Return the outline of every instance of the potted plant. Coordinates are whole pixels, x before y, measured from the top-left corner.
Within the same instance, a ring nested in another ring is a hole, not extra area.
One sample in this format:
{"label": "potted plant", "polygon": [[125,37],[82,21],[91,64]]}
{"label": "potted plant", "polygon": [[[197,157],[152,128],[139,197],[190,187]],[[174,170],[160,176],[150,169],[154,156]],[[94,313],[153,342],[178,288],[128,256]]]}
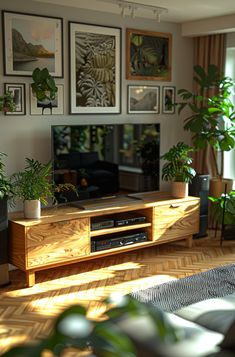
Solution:
{"label": "potted plant", "polygon": [[[208,145],[212,148],[213,164],[216,170],[216,178],[212,180],[217,182],[221,188],[224,171],[224,151],[229,151],[235,147],[235,115],[234,106],[230,98],[231,90],[234,85],[234,81],[229,77],[224,76],[219,70],[217,66],[209,64],[207,72],[200,65],[194,66],[194,80],[197,84],[198,90],[196,93],[183,89],[178,90],[178,93],[183,100],[179,105],[179,113],[186,108],[190,108],[190,113],[185,119],[184,129],[192,132],[192,141],[195,149],[205,149]],[[221,194],[220,190],[211,188],[211,194],[215,196]]]}
{"label": "potted plant", "polygon": [[9,179],[6,175],[5,170],[5,166],[3,162],[4,157],[6,157],[6,154],[0,152],[0,287],[4,286],[9,284],[8,263],[8,239],[7,235],[8,221],[8,198],[13,195],[13,189]]}
{"label": "potted plant", "polygon": [[7,91],[7,92],[2,95],[4,96],[0,96],[0,111],[7,112],[14,112],[16,108],[13,97],[11,92]]}
{"label": "potted plant", "polygon": [[42,109],[42,115],[44,112],[45,107],[50,109],[50,113],[52,114],[53,102],[55,100],[56,94],[58,90],[57,86],[56,86],[54,78],[51,76],[47,68],[43,68],[42,70],[38,68],[35,68],[32,74],[33,83],[31,83],[31,87],[34,95],[36,96],[38,103],[38,105],[41,105]]}
{"label": "potted plant", "polygon": [[177,198],[186,197],[188,194],[188,184],[196,174],[196,171],[190,166],[192,162],[192,158],[190,155],[191,152],[193,152],[193,148],[182,142],[179,142],[171,148],[168,152],[164,154],[161,159],[168,161],[163,165],[162,172],[162,179],[168,181],[172,181],[172,196]]}
{"label": "potted plant", "polygon": [[221,238],[226,239],[235,239],[235,191],[231,191],[228,193],[224,193],[219,197],[213,197],[209,196],[208,199],[212,202],[211,209],[211,214],[212,218],[216,224],[216,227],[221,225]]}
{"label": "potted plant", "polygon": [[24,218],[40,218],[41,214],[41,203],[47,206],[49,198],[55,199],[55,193],[64,190],[71,190],[76,191],[75,187],[71,184],[68,183],[64,184],[56,185],[51,178],[52,176],[52,164],[50,160],[47,164],[43,164],[37,160],[33,159],[25,158],[26,166],[24,170],[16,173],[12,175],[11,180],[14,187],[14,195],[19,198],[23,199],[24,209]]}

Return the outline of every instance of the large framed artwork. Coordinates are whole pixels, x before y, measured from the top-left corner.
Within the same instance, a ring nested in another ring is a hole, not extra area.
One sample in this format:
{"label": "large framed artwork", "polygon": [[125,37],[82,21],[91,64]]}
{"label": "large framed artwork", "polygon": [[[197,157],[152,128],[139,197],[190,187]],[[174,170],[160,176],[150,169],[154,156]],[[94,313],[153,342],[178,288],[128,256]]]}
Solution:
{"label": "large framed artwork", "polygon": [[148,80],[171,81],[172,42],[172,35],[169,33],[164,33],[138,30],[134,29],[126,29],[126,55],[127,53],[126,62],[126,78],[133,80]]}
{"label": "large framed artwork", "polygon": [[5,115],[25,115],[26,113],[26,109],[25,90],[25,83],[6,83],[4,84],[5,92],[9,92],[12,94],[13,100],[15,104],[15,111],[13,112],[5,112]]}
{"label": "large framed artwork", "polygon": [[128,113],[138,114],[138,113],[142,114],[143,113],[159,113],[159,109],[160,105],[159,100],[159,86],[147,86],[129,85],[128,88]]}
{"label": "large framed artwork", "polygon": [[4,74],[10,76],[10,75],[19,76],[31,76],[34,69],[38,67],[41,69],[45,67],[49,70],[50,74],[55,77],[63,77],[63,19],[61,18],[43,16],[16,12],[2,11],[3,35],[4,45],[3,43],[4,55]]}
{"label": "large framed artwork", "polygon": [[108,27],[79,23],[69,22],[70,50],[70,114],[116,114],[120,113],[120,87],[121,69],[120,58],[121,32],[121,28]]}
{"label": "large framed artwork", "polygon": [[162,113],[165,114],[174,114],[175,112],[175,86],[163,86],[162,89]]}

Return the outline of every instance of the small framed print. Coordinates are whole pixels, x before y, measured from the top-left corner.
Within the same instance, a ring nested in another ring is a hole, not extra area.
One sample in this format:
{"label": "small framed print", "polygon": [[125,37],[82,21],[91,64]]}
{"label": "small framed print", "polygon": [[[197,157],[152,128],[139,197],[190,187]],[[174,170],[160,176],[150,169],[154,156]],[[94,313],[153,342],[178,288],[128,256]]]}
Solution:
{"label": "small framed print", "polygon": [[38,101],[35,95],[34,95],[30,85],[30,114],[33,115],[60,115],[64,114],[64,94],[63,85],[57,85],[58,91],[54,100],[50,101],[46,100],[44,101]]}
{"label": "small framed print", "polygon": [[162,113],[165,114],[174,114],[175,112],[175,87],[173,86],[163,86],[162,91]]}
{"label": "small framed print", "polygon": [[23,83],[5,83],[4,86],[5,92],[11,92],[16,108],[14,112],[5,112],[5,115],[25,115],[26,113],[25,93],[25,84]]}
{"label": "small framed print", "polygon": [[153,113],[159,113],[159,86],[154,86],[146,85],[148,86],[129,85],[128,88],[128,113],[132,114]]}

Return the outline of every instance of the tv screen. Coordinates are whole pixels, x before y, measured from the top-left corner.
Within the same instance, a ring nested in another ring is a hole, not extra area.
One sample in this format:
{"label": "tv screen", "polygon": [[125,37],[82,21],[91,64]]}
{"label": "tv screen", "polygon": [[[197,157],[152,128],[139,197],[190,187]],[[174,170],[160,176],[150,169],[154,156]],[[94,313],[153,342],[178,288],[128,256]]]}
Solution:
{"label": "tv screen", "polygon": [[55,125],[51,127],[52,151],[52,157],[54,172],[54,179],[56,183],[72,183],[77,187],[78,197],[72,192],[62,193],[58,196],[58,202],[74,201],[106,196],[113,195],[159,190],[159,166],[160,144],[160,124],[117,124],[113,125]]}

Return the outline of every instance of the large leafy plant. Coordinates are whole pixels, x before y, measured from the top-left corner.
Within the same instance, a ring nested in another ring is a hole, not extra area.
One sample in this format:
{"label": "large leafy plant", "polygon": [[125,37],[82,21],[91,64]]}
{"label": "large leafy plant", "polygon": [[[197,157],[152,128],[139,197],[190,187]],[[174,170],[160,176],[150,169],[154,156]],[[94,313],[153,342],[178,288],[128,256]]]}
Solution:
{"label": "large leafy plant", "polygon": [[[235,147],[235,115],[234,106],[231,100],[231,93],[234,86],[234,81],[229,77],[224,76],[219,70],[217,66],[209,64],[207,72],[200,65],[194,66],[194,80],[198,86],[198,91],[192,92],[185,89],[178,90],[178,93],[183,100],[179,105],[179,113],[186,108],[190,108],[190,113],[185,119],[184,129],[192,132],[192,138],[195,149],[204,149],[209,145],[213,148],[212,153],[217,176],[222,178],[224,168],[223,151],[229,151]],[[220,159],[218,159],[218,151],[221,152]]]}
{"label": "large leafy plant", "polygon": [[193,148],[182,142],[179,142],[171,148],[168,152],[164,154],[161,159],[168,161],[163,165],[162,172],[162,179],[168,181],[183,182],[187,183],[191,181],[196,174],[195,170],[190,166],[192,163],[192,159],[191,155]]}
{"label": "large leafy plant", "polygon": [[6,154],[0,152],[0,199],[11,197],[13,194],[13,188],[9,178],[6,175],[5,170],[5,166],[3,162],[4,157],[6,157]]}

